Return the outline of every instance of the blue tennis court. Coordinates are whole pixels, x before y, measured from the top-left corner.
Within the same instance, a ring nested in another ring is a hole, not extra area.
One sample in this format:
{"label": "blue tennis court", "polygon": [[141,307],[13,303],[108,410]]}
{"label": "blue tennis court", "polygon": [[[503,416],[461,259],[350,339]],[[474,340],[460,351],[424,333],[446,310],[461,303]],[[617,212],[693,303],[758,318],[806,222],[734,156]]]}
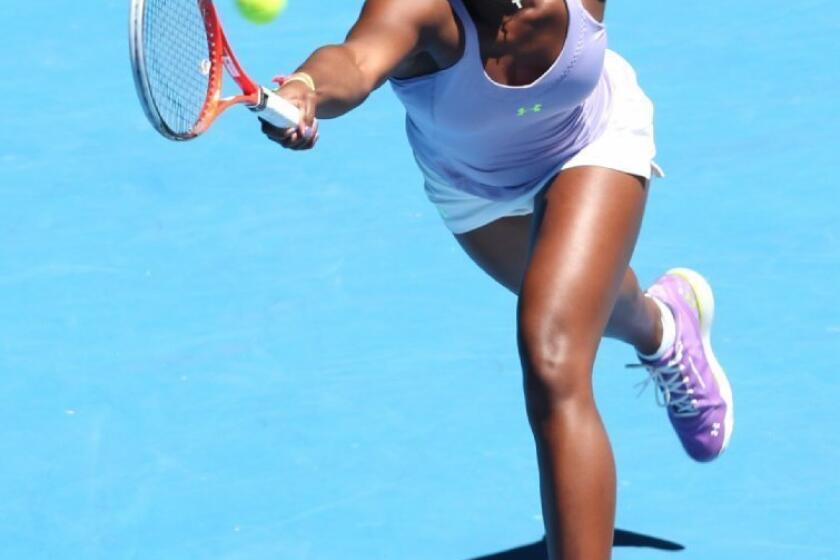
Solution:
{"label": "blue tennis court", "polygon": [[[265,140],[246,110],[225,115],[208,135],[186,145],[167,142],[151,129],[137,102],[127,54],[127,0],[0,3],[0,32],[5,40],[0,81],[0,559],[539,560],[543,531],[532,438],[526,421],[514,332],[515,299],[468,261],[427,201],[403,132],[403,109],[387,87],[345,119],[322,123],[319,148],[306,154],[287,153]],[[711,279],[718,301],[716,347],[733,380],[738,417],[731,447],[717,463],[699,466],[684,455],[650,389],[636,397],[641,374],[623,367],[634,359],[630,348],[605,341],[595,369],[599,404],[615,449],[619,478],[616,559],[840,559],[840,434],[836,410],[840,388],[840,206],[836,196],[840,7],[826,1],[674,3],[656,0],[645,3],[616,2],[608,11],[610,46],[632,62],[657,109],[658,160],[669,176],[655,185],[634,264],[645,284],[672,265],[695,267]],[[238,17],[229,1],[218,5],[238,56],[261,81],[291,69],[318,45],[341,40],[362,2],[295,0],[274,24],[256,28]]]}

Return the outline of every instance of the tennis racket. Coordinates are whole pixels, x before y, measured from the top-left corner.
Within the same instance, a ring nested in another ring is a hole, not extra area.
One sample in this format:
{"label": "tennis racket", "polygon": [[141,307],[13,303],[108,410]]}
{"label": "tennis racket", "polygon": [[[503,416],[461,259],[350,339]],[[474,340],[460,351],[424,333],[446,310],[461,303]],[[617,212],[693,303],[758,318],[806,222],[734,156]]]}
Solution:
{"label": "tennis racket", "polygon": [[[245,105],[271,124],[280,128],[289,128],[299,125],[300,113],[297,108],[270,90],[255,83],[245,72],[235,56],[226,38],[216,10],[211,0],[132,0],[130,22],[130,53],[137,92],[146,115],[156,130],[170,140],[190,140],[205,132],[222,112],[235,105]],[[237,83],[243,94],[222,98],[223,79],[225,72]]]}

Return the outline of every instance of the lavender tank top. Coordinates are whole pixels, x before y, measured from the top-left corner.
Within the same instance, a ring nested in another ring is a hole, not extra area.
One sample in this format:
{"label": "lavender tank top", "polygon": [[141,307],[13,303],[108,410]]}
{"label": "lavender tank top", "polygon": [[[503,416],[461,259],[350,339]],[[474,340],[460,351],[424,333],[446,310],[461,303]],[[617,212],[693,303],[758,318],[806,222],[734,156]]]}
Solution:
{"label": "lavender tank top", "polygon": [[460,60],[450,67],[431,74],[405,79],[391,78],[390,83],[407,111],[406,126],[409,141],[416,158],[425,166],[447,180],[457,189],[491,200],[509,200],[537,187],[550,175],[560,170],[564,163],[601,134],[606,125],[609,109],[609,88],[603,76],[603,64],[607,40],[605,26],[592,17],[579,0],[566,0],[569,17],[567,37],[561,52],[549,70],[533,83],[525,86],[508,86],[496,83],[486,74],[481,61],[478,32],[462,0],[449,0],[464,29],[464,51]]}

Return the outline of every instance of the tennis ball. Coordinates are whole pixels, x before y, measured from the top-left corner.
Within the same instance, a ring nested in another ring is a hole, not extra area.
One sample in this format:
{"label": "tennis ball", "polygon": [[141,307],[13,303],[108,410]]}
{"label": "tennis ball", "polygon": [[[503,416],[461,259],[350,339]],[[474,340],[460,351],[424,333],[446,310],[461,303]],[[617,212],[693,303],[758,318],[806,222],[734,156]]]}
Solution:
{"label": "tennis ball", "polygon": [[287,4],[287,0],[236,0],[236,4],[241,14],[248,20],[254,23],[261,24],[265,24],[270,22],[284,10]]}

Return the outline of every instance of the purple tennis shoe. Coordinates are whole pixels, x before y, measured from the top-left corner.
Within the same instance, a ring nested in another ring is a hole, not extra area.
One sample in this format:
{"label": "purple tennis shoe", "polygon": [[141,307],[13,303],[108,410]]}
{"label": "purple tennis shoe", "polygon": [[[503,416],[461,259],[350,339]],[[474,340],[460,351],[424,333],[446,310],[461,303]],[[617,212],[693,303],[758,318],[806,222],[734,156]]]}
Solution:
{"label": "purple tennis shoe", "polygon": [[651,381],[657,386],[657,402],[667,409],[669,418],[685,450],[695,460],[705,462],[715,459],[725,450],[730,440],[734,425],[734,407],[731,386],[724,371],[718,362],[711,348],[710,333],[714,315],[714,301],[711,288],[706,280],[695,271],[682,268],[668,271],[647,290],[647,295],[663,303],[673,311],[676,333],[674,346],[658,359],[647,360],[640,356],[641,363],[630,367],[644,367],[651,377],[644,383],[645,388]]}

